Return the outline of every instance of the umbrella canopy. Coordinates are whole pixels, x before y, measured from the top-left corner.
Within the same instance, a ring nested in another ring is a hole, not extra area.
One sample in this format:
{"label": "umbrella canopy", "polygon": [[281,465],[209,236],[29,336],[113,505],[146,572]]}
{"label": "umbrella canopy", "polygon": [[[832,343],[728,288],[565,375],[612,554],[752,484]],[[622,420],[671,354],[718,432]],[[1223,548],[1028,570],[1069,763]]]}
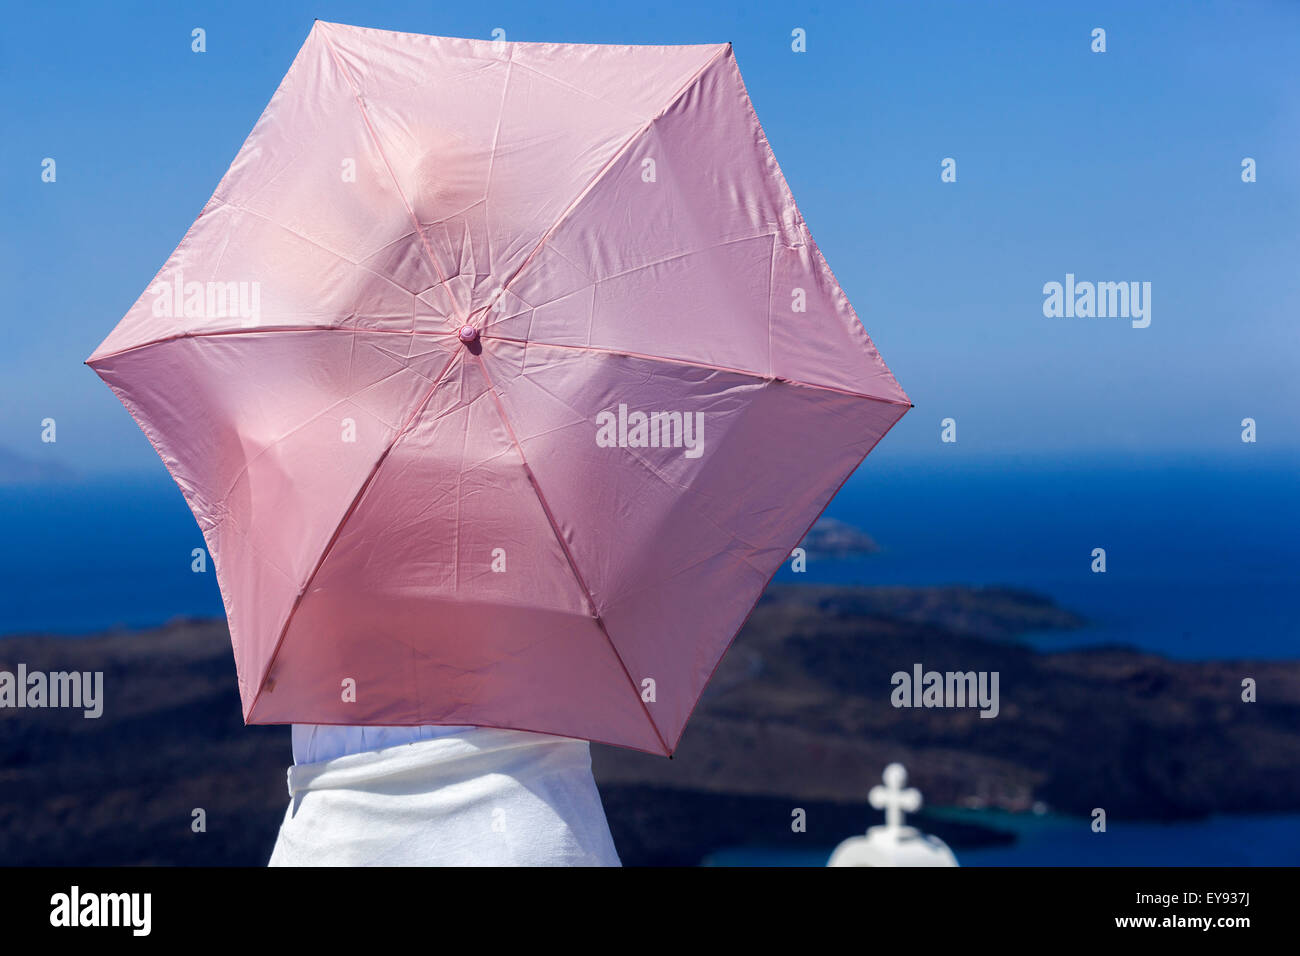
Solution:
{"label": "umbrella canopy", "polygon": [[88,361],[139,423],[185,495],[206,538],[227,613],[247,723],[470,724],[538,731],[670,754],[716,665],[768,582],[847,477],[911,405],[875,349],[808,232],[756,118],[729,45],[619,46],[491,42],[396,33],[318,22],[207,206],[148,289]]}

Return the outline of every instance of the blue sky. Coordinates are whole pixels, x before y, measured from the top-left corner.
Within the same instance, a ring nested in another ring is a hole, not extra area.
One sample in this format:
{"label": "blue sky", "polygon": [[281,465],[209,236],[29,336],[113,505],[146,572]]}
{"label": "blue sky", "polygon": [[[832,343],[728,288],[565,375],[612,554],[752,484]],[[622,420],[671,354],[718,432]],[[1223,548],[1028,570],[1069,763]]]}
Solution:
{"label": "blue sky", "polygon": [[[0,365],[0,448],[95,473],[161,469],[136,425],[82,361],[136,299],[197,215],[270,97],[316,17],[380,28],[483,38],[501,26],[509,39],[634,43],[732,42],[755,106],[812,232],[880,350],[917,406],[876,451],[881,456],[940,455],[939,419],[955,417],[962,454],[1023,457],[1233,455],[1300,451],[1300,346],[1296,326],[1300,303],[1300,75],[1300,3],[669,3],[314,3],[23,4],[10,6],[0,44],[0,289],[8,306]],[[1152,325],[1135,330],[1123,319],[1049,319],[1042,316],[1043,285],[1068,273],[1094,280],[1152,283]],[[1259,448],[1241,445],[1239,421],[1249,415],[1259,422]],[[1242,184],[1239,163],[1249,155],[1258,163],[1258,183]],[[40,444],[40,420],[58,420],[58,444]],[[207,30],[207,53],[190,52],[190,29]],[[41,159],[57,159],[58,182],[41,183]],[[1090,52],[1092,28],[1107,29],[1107,53]],[[940,182],[940,161],[957,159],[957,183]],[[807,30],[807,53],[789,49],[795,27]]]}

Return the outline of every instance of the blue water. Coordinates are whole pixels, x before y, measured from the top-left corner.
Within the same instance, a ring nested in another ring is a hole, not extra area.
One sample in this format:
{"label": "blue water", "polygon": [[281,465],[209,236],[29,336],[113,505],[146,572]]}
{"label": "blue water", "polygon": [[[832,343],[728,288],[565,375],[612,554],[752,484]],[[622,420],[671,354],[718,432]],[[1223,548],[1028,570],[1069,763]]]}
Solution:
{"label": "blue water", "polygon": [[[954,849],[961,866],[1300,866],[1300,815],[1254,815],[1212,817],[1201,821],[1171,824],[1110,822],[1105,833],[1093,833],[1088,819],[982,811],[972,816],[961,811],[963,818],[1018,834],[1015,845],[975,850]],[[798,850],[745,847],[712,853],[704,862],[715,866],[824,866],[834,846]]]}
{"label": "blue water", "polygon": [[[827,514],[869,531],[883,551],[847,561],[810,558],[807,574],[779,573],[778,580],[876,585],[1001,584],[1041,591],[1094,623],[1083,633],[1041,635],[1043,647],[1120,641],[1172,656],[1199,658],[1298,656],[1294,582],[1300,567],[1300,508],[1294,461],[1253,457],[1247,448],[1235,466],[1194,461],[1070,463],[905,461],[875,454],[835,499]],[[205,544],[177,488],[160,468],[149,478],[0,487],[0,634],[36,631],[72,634],[158,625],[177,615],[220,616],[223,610],[213,571],[191,572],[191,550]],[[1085,821],[994,814],[984,821],[1018,833],[1014,847],[957,852],[962,865],[1295,865],[1300,863],[1300,816],[1228,817],[1175,825],[1113,823],[1105,836],[1091,833]],[[709,862],[734,865],[823,865],[832,846],[794,852],[747,848],[717,853]],[[1091,550],[1104,546],[1109,570],[1103,575],[1090,572]]]}
{"label": "blue water", "polygon": [[[954,459],[952,466],[870,459],[834,500],[826,514],[867,530],[883,552],[849,560],[810,560],[805,574],[782,570],[777,580],[881,585],[996,584],[1030,588],[1085,616],[1095,626],[1069,635],[1047,635],[1037,643],[1049,647],[1122,642],[1179,658],[1295,658],[1300,651],[1294,585],[1300,570],[1300,502],[1294,461],[1256,457],[1248,452],[1231,465],[1192,460],[1077,462],[1067,464],[971,463]],[[1093,574],[1091,553],[1097,546],[1106,549],[1107,572]]]}
{"label": "blue water", "polygon": [[[1300,563],[1300,509],[1295,460],[1263,458],[1245,445],[1233,466],[1202,461],[976,462],[956,458],[918,462],[876,453],[842,489],[827,514],[867,530],[883,552],[851,560],[810,559],[807,574],[780,573],[777,580],[878,585],[997,584],[1028,588],[1046,594],[1095,623],[1083,633],[1044,636],[1039,643],[1053,647],[1117,641],[1185,658],[1259,657],[1294,658],[1300,648],[1293,594]],[[177,615],[221,615],[223,611],[210,561],[205,574],[191,572],[191,550],[204,542],[178,490],[160,467],[147,477],[133,480],[0,487],[0,634],[34,630],[72,633],[160,624]],[[1107,549],[1107,573],[1090,572],[1092,548]]]}
{"label": "blue water", "polygon": [[224,611],[210,559],[203,574],[191,571],[191,549],[206,547],[197,525],[177,487],[164,472],[155,478],[0,487],[0,526],[4,548],[0,549],[0,633],[29,632],[82,633],[120,627],[132,628],[158,625],[180,615],[223,616]]}

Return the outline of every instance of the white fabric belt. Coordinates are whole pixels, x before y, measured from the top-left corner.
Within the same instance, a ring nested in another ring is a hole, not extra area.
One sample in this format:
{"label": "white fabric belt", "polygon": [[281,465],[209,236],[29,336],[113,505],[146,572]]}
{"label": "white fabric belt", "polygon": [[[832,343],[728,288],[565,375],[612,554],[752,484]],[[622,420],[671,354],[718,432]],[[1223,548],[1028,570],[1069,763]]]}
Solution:
{"label": "white fabric belt", "polygon": [[288,772],[290,801],[270,863],[276,865],[619,865],[590,769],[589,745],[585,741],[491,728],[471,728],[458,734],[291,767]]}

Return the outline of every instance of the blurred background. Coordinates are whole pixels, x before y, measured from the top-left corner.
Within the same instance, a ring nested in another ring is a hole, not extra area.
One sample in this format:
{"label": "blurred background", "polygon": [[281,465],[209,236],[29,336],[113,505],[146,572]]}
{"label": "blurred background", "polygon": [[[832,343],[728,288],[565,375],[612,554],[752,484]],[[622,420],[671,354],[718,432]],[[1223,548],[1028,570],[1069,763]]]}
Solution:
{"label": "blurred background", "polygon": [[[243,728],[216,577],[190,570],[202,537],[179,492],[128,414],[82,362],[134,302],[204,205],[317,18],[379,28],[467,37],[613,43],[732,42],[755,107],[804,217],[877,347],[916,405],[844,487],[807,543],[806,569],[783,569],[726,658],[673,760],[593,747],[612,830],[625,863],[823,864],[837,842],[881,820],[865,799],[887,762],[901,760],[928,801],[917,825],[948,840],[962,864],[1292,864],[1300,862],[1300,659],[1294,597],[1300,553],[1299,231],[1300,78],[1300,7],[1293,3],[783,3],[529,4],[491,1],[466,7],[404,2],[47,4],[11,9],[0,42],[0,289],[9,305],[0,376],[0,668],[104,670],[105,717],[0,709],[0,863],[265,863],[287,797],[288,728]],[[1002,713],[891,708],[889,675],[918,661],[935,670],[999,670]],[[1150,327],[1115,318],[1045,318],[1043,285],[1081,280],[1151,282]],[[207,52],[191,52],[193,28],[206,30]],[[1105,835],[1089,827],[1097,807],[1108,810]],[[44,158],[57,160],[57,182],[41,181]],[[208,832],[191,831],[192,809],[202,807]],[[1092,572],[1094,548],[1106,549],[1106,573]],[[808,811],[807,833],[789,826],[797,808]],[[1242,701],[1243,679],[1256,681],[1258,700]],[[955,160],[956,182],[941,181],[943,160]]]}

